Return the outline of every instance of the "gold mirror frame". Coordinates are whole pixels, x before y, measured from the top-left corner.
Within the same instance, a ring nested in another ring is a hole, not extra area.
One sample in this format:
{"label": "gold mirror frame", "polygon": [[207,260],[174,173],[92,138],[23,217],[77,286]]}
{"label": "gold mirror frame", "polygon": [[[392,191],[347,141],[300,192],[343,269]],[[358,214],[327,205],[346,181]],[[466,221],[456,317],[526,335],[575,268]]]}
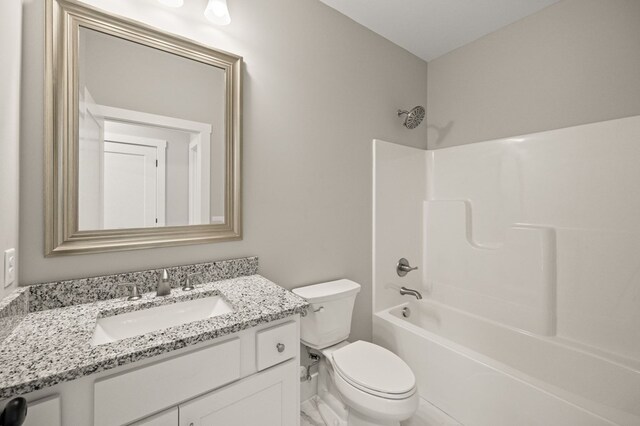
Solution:
{"label": "gold mirror frame", "polygon": [[[242,107],[241,100],[242,58],[153,28],[125,18],[114,16],[94,8],[68,0],[46,0],[45,53],[45,207],[46,221],[45,255],[50,256],[139,249],[155,247],[217,242],[241,239],[241,129]],[[225,105],[225,223],[154,228],[143,228],[78,231],[78,140],[79,136],[78,59],[79,27],[84,27],[217,67],[225,71],[226,96]]]}

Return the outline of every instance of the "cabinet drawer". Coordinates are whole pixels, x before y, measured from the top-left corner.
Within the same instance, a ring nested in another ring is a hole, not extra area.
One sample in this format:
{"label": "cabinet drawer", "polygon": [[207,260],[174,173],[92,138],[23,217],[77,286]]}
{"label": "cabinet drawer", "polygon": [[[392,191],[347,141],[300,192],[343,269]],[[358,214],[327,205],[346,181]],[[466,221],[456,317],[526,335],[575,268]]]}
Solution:
{"label": "cabinet drawer", "polygon": [[158,362],[135,370],[131,370],[96,381],[94,385],[94,424],[98,426],[121,425],[143,418],[149,414],[173,406],[180,402],[224,385],[240,378],[240,358],[241,346],[238,337],[221,343]]}
{"label": "cabinet drawer", "polygon": [[287,360],[295,356],[297,351],[299,351],[299,340],[296,322],[292,321],[284,324],[269,328],[256,333],[256,347],[257,365],[258,371],[260,371]]}

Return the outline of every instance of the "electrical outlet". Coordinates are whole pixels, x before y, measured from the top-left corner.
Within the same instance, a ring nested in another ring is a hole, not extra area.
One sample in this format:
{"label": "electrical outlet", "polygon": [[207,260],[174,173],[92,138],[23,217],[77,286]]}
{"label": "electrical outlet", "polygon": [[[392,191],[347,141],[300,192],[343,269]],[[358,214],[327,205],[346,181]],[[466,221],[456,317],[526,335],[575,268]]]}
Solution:
{"label": "electrical outlet", "polygon": [[8,287],[14,283],[16,279],[16,269],[17,265],[16,252],[14,248],[10,248],[4,252],[4,287]]}

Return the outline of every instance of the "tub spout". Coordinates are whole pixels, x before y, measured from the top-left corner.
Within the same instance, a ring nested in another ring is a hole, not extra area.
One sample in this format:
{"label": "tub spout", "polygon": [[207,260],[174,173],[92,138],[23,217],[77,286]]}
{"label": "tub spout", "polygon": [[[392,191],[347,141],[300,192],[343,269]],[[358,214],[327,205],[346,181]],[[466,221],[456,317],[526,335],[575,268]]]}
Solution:
{"label": "tub spout", "polygon": [[401,295],[411,295],[415,297],[419,300],[423,298],[422,297],[421,293],[416,290],[407,288],[405,287],[401,287],[400,292]]}

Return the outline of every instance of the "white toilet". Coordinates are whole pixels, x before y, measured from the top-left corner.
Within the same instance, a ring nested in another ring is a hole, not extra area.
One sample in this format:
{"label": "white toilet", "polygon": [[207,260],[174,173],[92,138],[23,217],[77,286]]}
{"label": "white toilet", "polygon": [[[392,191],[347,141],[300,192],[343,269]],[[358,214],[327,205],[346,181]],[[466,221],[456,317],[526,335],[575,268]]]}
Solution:
{"label": "white toilet", "polygon": [[316,350],[322,354],[319,368],[318,391],[319,401],[331,408],[331,413],[335,418],[330,421],[330,426],[398,426],[400,422],[411,417],[418,408],[419,398],[414,374],[405,362],[396,355],[386,349],[372,343],[361,341],[350,343],[346,340],[350,332],[352,313],[356,296],[360,289],[360,285],[350,280],[343,279],[334,281],[297,288],[293,292],[308,301],[311,305],[301,322],[301,340],[304,345]]}

